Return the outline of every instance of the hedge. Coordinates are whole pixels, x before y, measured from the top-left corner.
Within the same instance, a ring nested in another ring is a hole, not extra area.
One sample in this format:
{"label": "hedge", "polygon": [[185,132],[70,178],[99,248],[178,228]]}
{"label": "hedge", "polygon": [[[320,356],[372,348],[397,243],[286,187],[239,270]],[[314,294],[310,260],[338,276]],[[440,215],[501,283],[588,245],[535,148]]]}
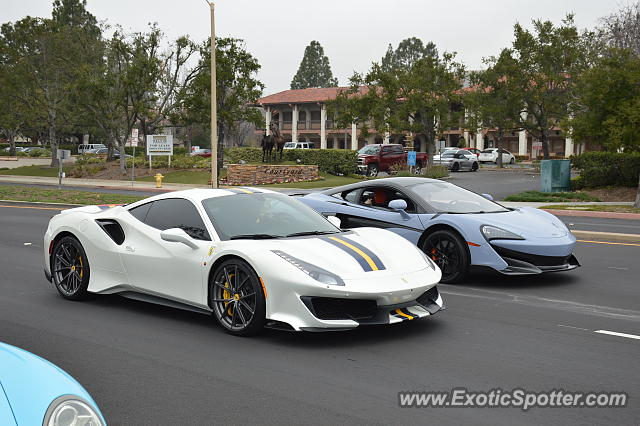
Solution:
{"label": "hedge", "polygon": [[[283,151],[283,161],[295,161],[300,160],[300,164],[311,165],[318,165],[321,172],[337,175],[347,175],[355,173],[357,168],[357,155],[356,151],[340,149],[289,149]],[[225,150],[225,160],[229,163],[237,163],[242,160],[248,163],[260,163],[262,160],[262,150],[259,148],[231,148]]]}
{"label": "hedge", "polygon": [[638,180],[640,172],[640,153],[594,152],[587,152],[571,158],[572,166],[580,171],[580,177],[577,182],[574,182],[574,186],[579,187],[627,186],[635,188],[638,184]]}

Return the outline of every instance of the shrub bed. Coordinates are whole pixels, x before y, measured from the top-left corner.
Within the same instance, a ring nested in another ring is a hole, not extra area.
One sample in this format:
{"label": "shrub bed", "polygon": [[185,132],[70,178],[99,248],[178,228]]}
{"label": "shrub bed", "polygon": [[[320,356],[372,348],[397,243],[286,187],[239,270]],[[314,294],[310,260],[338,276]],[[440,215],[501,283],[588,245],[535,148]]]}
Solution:
{"label": "shrub bed", "polygon": [[638,185],[638,177],[640,173],[640,153],[595,152],[588,152],[571,158],[572,166],[580,171],[580,178],[573,182],[574,188],[591,187],[616,186],[623,186],[634,187]]}
{"label": "shrub bed", "polygon": [[[295,161],[300,160],[300,164],[307,165],[318,165],[320,171],[336,175],[348,175],[356,172],[357,164],[357,156],[356,151],[337,149],[292,149],[283,151],[283,161]],[[242,160],[248,163],[260,163],[262,160],[262,150],[259,148],[230,148],[225,150],[225,160],[229,163],[235,164]]]}

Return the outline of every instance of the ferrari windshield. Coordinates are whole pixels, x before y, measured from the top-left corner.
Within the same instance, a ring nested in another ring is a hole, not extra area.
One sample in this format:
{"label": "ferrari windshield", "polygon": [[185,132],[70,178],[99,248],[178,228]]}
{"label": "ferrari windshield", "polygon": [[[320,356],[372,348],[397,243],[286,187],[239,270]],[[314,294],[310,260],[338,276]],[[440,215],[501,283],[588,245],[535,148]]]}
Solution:
{"label": "ferrari windshield", "polygon": [[297,235],[314,235],[336,233],[341,231],[320,215],[302,203],[286,195],[270,193],[257,194],[242,194],[209,198],[202,201],[205,210],[221,240],[240,239],[257,239],[278,238]]}
{"label": "ferrari windshield", "polygon": [[507,212],[507,209],[475,193],[446,182],[428,182],[411,186],[410,189],[412,190],[430,206],[439,213],[453,213],[457,214],[482,213],[490,213]]}
{"label": "ferrari windshield", "polygon": [[380,150],[380,146],[378,145],[366,145],[358,151],[358,154],[371,155],[377,155]]}

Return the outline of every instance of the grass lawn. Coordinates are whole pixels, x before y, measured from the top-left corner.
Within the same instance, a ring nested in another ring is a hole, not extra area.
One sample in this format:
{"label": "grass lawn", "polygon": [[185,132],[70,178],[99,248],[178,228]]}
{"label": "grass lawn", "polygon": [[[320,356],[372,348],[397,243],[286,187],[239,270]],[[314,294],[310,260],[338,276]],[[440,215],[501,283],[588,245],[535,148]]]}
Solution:
{"label": "grass lawn", "polygon": [[566,192],[548,193],[537,191],[526,191],[522,193],[510,195],[504,199],[506,201],[521,202],[597,202],[602,201],[598,198],[582,192]]}
{"label": "grass lawn", "polygon": [[[58,168],[52,168],[47,166],[37,165],[27,166],[19,167],[11,169],[6,169],[0,170],[0,174],[5,175],[32,176],[49,177],[58,177]],[[64,166],[63,171],[68,174],[73,167],[74,166]]]}
{"label": "grass lawn", "polygon": [[[195,171],[184,170],[175,172],[165,173],[164,176],[163,183],[195,184],[208,185],[211,175],[209,171],[201,171],[203,170]],[[138,181],[155,182],[155,178],[151,176],[141,178],[137,178]]]}
{"label": "grass lawn", "polygon": [[640,213],[640,209],[631,206],[625,205],[587,205],[583,206],[561,205],[546,205],[539,208],[544,209],[567,210],[580,211],[592,211],[609,212],[632,213]]}
{"label": "grass lawn", "polygon": [[90,191],[58,190],[57,188],[45,189],[21,186],[16,186],[0,185],[0,199],[5,200],[39,202],[45,202],[88,205],[101,204],[124,204],[133,202],[146,197],[115,194],[88,192]]}

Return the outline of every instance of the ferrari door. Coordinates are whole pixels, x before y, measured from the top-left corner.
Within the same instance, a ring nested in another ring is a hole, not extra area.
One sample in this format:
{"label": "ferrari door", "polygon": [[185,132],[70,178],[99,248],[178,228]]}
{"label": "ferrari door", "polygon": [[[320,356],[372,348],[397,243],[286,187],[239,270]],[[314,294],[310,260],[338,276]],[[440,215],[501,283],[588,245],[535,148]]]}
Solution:
{"label": "ferrari door", "polygon": [[[204,264],[213,245],[203,220],[194,204],[185,199],[176,198],[159,200],[130,210],[130,216],[127,220],[126,238],[121,253],[122,260],[132,286],[146,293],[202,307],[207,307],[206,277]],[[172,228],[182,228],[190,237],[196,248],[190,247],[182,243],[166,241],[161,238],[161,231]]]}

